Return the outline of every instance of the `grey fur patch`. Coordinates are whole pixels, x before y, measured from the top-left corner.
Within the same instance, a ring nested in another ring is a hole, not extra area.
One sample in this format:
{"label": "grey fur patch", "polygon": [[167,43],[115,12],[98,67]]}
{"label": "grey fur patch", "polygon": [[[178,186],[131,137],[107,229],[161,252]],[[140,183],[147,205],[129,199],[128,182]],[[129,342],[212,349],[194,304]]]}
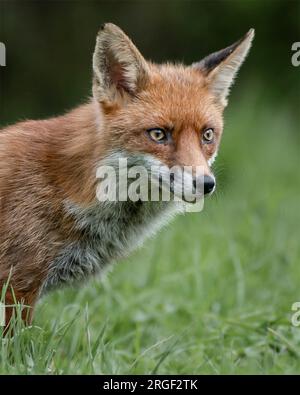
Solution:
{"label": "grey fur patch", "polygon": [[[52,263],[48,276],[43,286],[42,293],[62,285],[76,283],[100,272],[111,262],[126,256],[136,248],[142,245],[144,240],[154,235],[161,227],[172,219],[175,214],[183,211],[183,203],[173,202],[140,202],[124,201],[126,202],[97,202],[92,208],[84,209],[70,202],[65,204],[67,214],[75,219],[76,227],[82,234],[80,241],[72,243],[62,249],[60,253]],[[131,163],[147,163],[149,167],[153,162],[149,156],[131,157]],[[109,156],[105,163],[113,163],[118,158],[127,155],[119,151]]]}

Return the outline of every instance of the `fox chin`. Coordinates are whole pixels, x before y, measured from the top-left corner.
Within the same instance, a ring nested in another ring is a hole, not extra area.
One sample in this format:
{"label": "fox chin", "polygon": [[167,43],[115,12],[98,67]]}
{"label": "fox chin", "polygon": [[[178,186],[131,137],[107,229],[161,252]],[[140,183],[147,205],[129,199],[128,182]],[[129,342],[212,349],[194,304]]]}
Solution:
{"label": "fox chin", "polygon": [[[184,211],[184,199],[166,201],[160,198],[148,201],[127,199],[112,201],[101,201],[96,197],[99,181],[95,175],[99,166],[109,165],[116,169],[121,158],[127,158],[127,167],[142,166],[148,170],[155,164],[167,169],[190,167],[189,176],[196,191],[198,179],[203,195],[210,195],[215,189],[216,181],[211,168],[217,154],[223,130],[223,113],[233,81],[250,48],[254,33],[253,28],[237,42],[190,65],[167,63],[159,65],[145,60],[134,44],[120,28],[108,22],[99,31],[93,56],[93,76],[92,97],[87,103],[61,116],[45,120],[30,120],[10,126],[0,131],[0,291],[5,290],[6,328],[10,323],[16,301],[30,307],[22,312],[25,323],[31,323],[35,303],[43,293],[66,284],[79,283],[93,275],[100,273],[107,265],[127,255],[149,237],[153,235],[176,214]],[[174,177],[169,188],[176,196],[178,183]],[[200,177],[194,170],[201,166],[202,172]],[[121,181],[120,169],[119,174],[117,184]]]}

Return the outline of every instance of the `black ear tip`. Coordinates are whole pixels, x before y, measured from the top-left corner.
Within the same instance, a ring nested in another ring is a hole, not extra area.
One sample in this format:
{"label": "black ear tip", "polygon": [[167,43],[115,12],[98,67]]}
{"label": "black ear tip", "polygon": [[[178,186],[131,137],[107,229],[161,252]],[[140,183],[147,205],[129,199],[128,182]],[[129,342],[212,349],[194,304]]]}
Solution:
{"label": "black ear tip", "polygon": [[103,23],[98,30],[97,36],[98,35],[99,35],[105,30],[107,23]]}
{"label": "black ear tip", "polygon": [[115,24],[110,22],[107,22],[102,24],[98,32],[98,34],[100,34],[104,32],[110,34],[117,34],[119,35],[123,33],[124,34],[120,28],[116,25]]}

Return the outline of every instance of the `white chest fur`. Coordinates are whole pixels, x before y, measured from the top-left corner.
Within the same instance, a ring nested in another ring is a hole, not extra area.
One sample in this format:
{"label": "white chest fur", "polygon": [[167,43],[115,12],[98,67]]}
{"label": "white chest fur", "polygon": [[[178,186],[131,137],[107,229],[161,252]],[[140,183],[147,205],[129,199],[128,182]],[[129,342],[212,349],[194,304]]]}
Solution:
{"label": "white chest fur", "polygon": [[162,226],[170,221],[176,213],[182,211],[182,205],[174,202],[128,202],[109,202],[99,203],[90,209],[82,209],[72,204],[66,204],[66,210],[75,220],[77,229],[81,232],[82,236],[79,241],[71,243],[63,248],[52,264],[48,275],[43,287],[43,292],[64,284],[68,284],[80,281],[100,272],[107,264],[128,254],[143,243],[145,239],[155,234]]}

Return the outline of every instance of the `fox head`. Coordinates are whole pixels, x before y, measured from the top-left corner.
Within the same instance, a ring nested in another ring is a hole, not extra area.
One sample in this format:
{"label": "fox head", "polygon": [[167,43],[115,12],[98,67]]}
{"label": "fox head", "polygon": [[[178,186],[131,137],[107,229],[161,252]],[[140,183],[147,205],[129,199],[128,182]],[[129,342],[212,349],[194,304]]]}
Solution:
{"label": "fox head", "polygon": [[228,47],[209,55],[202,60],[187,66],[168,63],[159,65],[146,61],[132,42],[121,29],[110,23],[104,25],[98,33],[95,51],[93,57],[93,96],[102,121],[105,125],[105,136],[102,140],[108,151],[121,152],[131,155],[150,158],[170,168],[174,166],[189,166],[193,169],[199,165],[204,171],[204,194],[211,194],[215,188],[215,179],[211,170],[211,166],[217,154],[223,130],[223,111],[227,103],[228,94],[235,77],[250,48],[254,33],[253,28],[240,40]]}

